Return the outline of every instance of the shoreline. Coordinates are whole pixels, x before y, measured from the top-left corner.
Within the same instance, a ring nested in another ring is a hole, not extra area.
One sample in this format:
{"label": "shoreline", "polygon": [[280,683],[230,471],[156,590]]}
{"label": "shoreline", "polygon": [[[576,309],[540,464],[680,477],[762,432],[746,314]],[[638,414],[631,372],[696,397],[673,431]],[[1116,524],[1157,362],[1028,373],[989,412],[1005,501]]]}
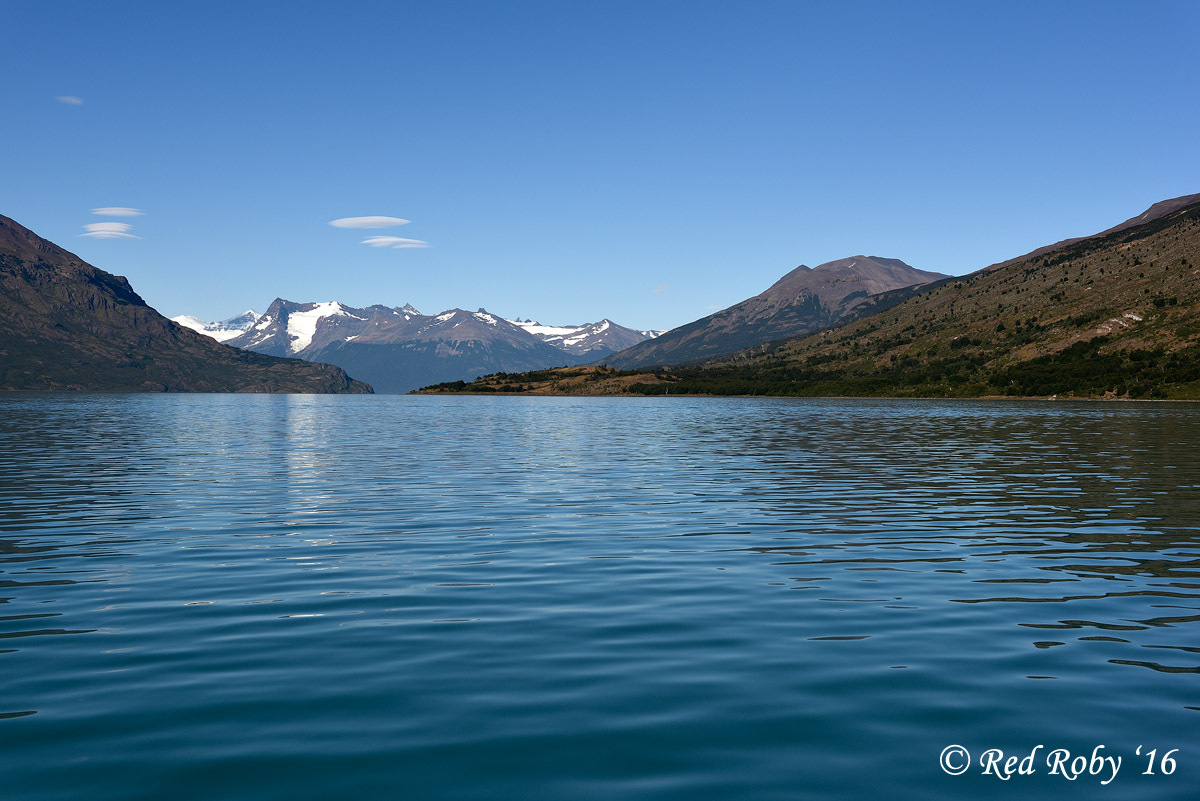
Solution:
{"label": "shoreline", "polygon": [[467,396],[478,397],[504,397],[605,398],[696,398],[830,400],[937,401],[964,401],[997,400],[1017,402],[1025,401],[1110,403],[1200,403],[1200,399],[1146,398],[1124,398],[994,395],[970,397],[926,396],[862,396],[822,395],[815,396],[801,395],[749,395],[689,393],[653,395],[634,393],[588,394],[542,392],[532,393],[510,392],[428,392],[414,391],[403,395],[408,396],[441,397]]}

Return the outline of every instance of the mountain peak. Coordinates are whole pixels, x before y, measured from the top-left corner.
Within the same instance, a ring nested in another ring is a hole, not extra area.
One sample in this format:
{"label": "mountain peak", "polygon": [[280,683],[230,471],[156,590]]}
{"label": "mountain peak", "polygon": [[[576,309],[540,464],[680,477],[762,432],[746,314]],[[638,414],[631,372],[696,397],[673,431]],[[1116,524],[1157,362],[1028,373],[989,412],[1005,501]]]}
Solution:
{"label": "mountain peak", "polygon": [[844,294],[843,290],[832,290],[831,285],[849,286],[853,284],[862,284],[857,289],[849,290],[854,293],[876,294],[900,287],[926,283],[944,278],[943,274],[915,269],[901,260],[892,258],[857,255],[823,263],[812,269],[802,265],[781,278],[758,297],[791,298],[806,292],[819,295]]}
{"label": "mountain peak", "polygon": [[702,319],[675,329],[607,359],[608,366],[622,368],[681,363],[718,356],[778,339],[798,336],[832,325],[869,297],[899,288],[929,283],[947,277],[941,274],[916,269],[898,259],[859,255],[824,263],[813,269],[801,264],[762,293]]}
{"label": "mountain peak", "polygon": [[817,265],[812,271],[831,271],[848,270],[852,271],[859,266],[859,261],[866,262],[868,257],[861,255],[839,259]]}
{"label": "mountain peak", "polygon": [[914,270],[916,269],[899,259],[864,255],[858,255],[823,263],[812,269],[816,271],[830,271],[843,270],[861,274],[869,272],[874,268],[881,266],[895,270]]}

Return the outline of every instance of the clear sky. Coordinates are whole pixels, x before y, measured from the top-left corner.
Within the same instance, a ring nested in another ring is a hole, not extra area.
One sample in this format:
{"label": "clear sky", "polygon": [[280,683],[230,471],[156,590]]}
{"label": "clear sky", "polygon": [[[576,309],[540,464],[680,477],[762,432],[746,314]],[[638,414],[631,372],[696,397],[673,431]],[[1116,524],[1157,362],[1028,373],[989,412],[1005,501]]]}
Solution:
{"label": "clear sky", "polygon": [[[1199,2],[689,2],[556,0],[552,2],[59,2],[0,0],[0,94],[4,104],[0,212],[130,282],[160,312],[218,319],[283,298],[415,306],[427,314],[458,306],[559,324],[609,318],[636,328],[671,328],[758,293],[794,267],[860,254],[899,258],[919,268],[959,275],[1065,237],[1095,232],[1139,213],[1156,200],[1200,191]],[[362,216],[397,217],[411,222],[389,228],[338,228],[329,221]],[[371,247],[372,235],[417,240],[429,247]],[[142,216],[93,215],[92,208],[139,208]]]}

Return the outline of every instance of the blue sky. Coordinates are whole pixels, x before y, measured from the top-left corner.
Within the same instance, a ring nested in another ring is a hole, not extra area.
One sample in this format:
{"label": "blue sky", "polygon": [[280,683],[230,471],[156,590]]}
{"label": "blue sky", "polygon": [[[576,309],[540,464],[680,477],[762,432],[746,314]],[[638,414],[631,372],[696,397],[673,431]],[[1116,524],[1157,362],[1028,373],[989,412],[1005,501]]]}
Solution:
{"label": "blue sky", "polygon": [[[130,282],[161,312],[222,319],[280,296],[297,301],[338,299],[354,305],[411,303],[427,314],[458,306],[562,324],[609,318],[637,328],[671,328],[756,294],[791,269],[860,253],[899,258],[919,268],[961,274],[1065,237],[1092,233],[1139,213],[1156,200],[1200,191],[1200,101],[1194,56],[1200,37],[1200,2],[1039,3],[569,2],[288,3],[0,2],[4,109],[0,211]],[[411,222],[384,229],[337,228],[330,220],[383,215]],[[118,223],[135,239],[80,237],[95,223]],[[394,236],[429,243],[400,249],[362,244],[369,236]],[[92,215],[101,207],[136,207],[142,217]]]}

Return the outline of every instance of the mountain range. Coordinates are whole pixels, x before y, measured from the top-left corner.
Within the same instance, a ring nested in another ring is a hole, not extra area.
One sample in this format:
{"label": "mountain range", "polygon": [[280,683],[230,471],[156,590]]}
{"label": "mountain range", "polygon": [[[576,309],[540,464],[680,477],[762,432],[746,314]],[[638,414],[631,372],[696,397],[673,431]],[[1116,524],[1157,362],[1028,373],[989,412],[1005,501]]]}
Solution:
{"label": "mountain range", "polygon": [[6,217],[0,215],[0,390],[42,390],[363,393],[372,391],[367,384],[350,379],[341,367],[274,357],[231,348],[170,321],[146,304],[125,278],[102,271]]}
{"label": "mountain range", "polygon": [[1139,215],[1092,236],[1064,240],[963,276],[897,289],[871,296],[833,326],[799,337],[759,345],[699,363],[628,370],[592,366],[513,376],[492,376],[467,385],[446,385],[429,391],[528,392],[543,394],[703,394],[843,396],[1060,396],[1200,399],[1200,193],[1157,203]]}
{"label": "mountain range", "polygon": [[363,378],[392,393],[439,382],[438,391],[490,391],[581,394],[660,393],[923,396],[1040,395],[1200,398],[1200,193],[1167,200],[1094,236],[1066,239],[958,278],[918,270],[896,259],[860,256],[793,270],[758,296],[664,334],[628,329],[606,320],[580,326],[553,326],[458,309],[425,316],[411,306],[354,308],[335,301],[300,304],[277,298],[261,316],[252,310],[216,324],[186,317],[170,322],[146,304],[125,279],[98,269],[7,218],[0,216],[0,388],[42,390],[309,392],[371,392]]}
{"label": "mountain range", "polygon": [[412,306],[394,307],[378,305],[358,309],[336,301],[299,303],[277,298],[261,316],[252,310],[225,321],[210,323],[192,317],[180,316],[174,320],[232,346],[259,353],[335,364],[368,382],[380,392],[405,392],[435,382],[472,379],[487,373],[514,372],[583,363],[608,356],[661,333],[629,329],[607,319],[578,326],[550,326],[530,320],[509,320],[481,309],[473,313],[455,308],[437,315],[424,315]]}

